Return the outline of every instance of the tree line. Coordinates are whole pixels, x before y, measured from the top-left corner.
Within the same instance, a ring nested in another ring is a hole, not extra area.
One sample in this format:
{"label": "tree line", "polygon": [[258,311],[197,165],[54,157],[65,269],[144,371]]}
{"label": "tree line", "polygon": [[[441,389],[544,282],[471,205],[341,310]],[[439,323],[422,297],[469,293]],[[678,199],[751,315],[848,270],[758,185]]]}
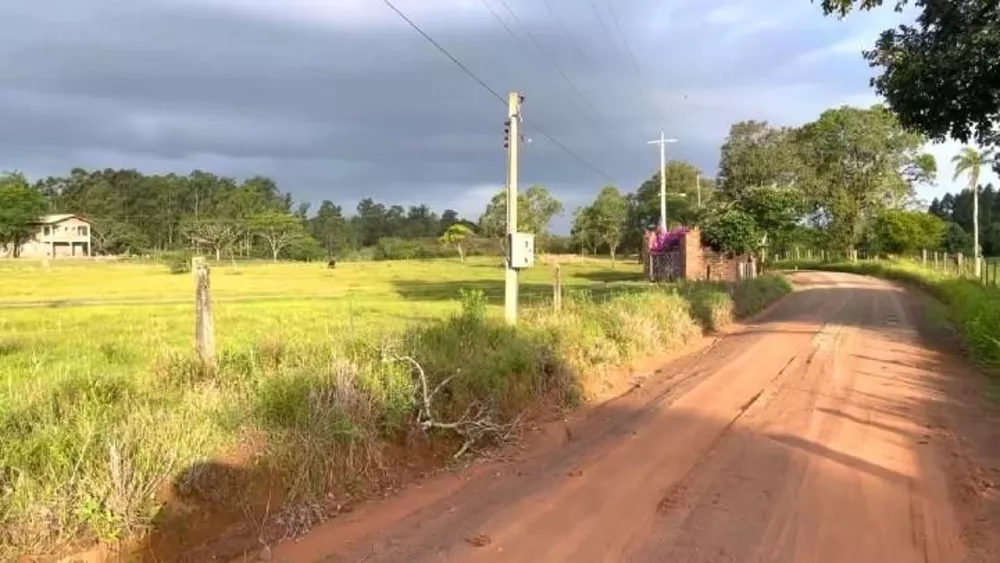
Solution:
{"label": "tree line", "polygon": [[[914,198],[916,185],[935,181],[936,161],[921,150],[928,140],[923,135],[905,130],[893,114],[878,104],[869,108],[841,107],[824,111],[816,120],[799,127],[774,127],[763,121],[745,121],[734,124],[722,146],[718,178],[699,179],[699,171],[687,162],[670,162],[666,167],[667,225],[698,225],[706,243],[721,251],[736,254],[754,253],[763,256],[801,245],[834,250],[899,248],[897,237],[880,226],[885,217],[904,221],[908,229],[914,225],[926,236],[907,239],[905,246],[934,239],[940,228]],[[602,190],[593,203],[575,211],[572,236],[581,246],[596,251],[602,248],[613,254],[618,247],[637,248],[643,232],[659,223],[659,174],[655,174],[632,194],[624,195],[611,185]]]}
{"label": "tree line", "polygon": [[[816,120],[799,127],[774,127],[763,121],[745,121],[734,124],[722,146],[718,178],[699,180],[697,169],[684,161],[667,164],[668,225],[699,225],[705,242],[720,251],[766,257],[768,253],[787,253],[793,247],[874,254],[914,254],[923,249],[974,255],[974,233],[979,229],[981,251],[987,255],[1000,255],[1000,196],[991,184],[983,188],[977,183],[983,168],[998,164],[992,154],[967,147],[953,158],[957,179],[967,177],[970,188],[932,201],[929,208],[915,197],[917,186],[936,182],[937,161],[922,149],[930,139],[924,134],[906,129],[894,114],[879,104],[869,108],[841,107],[825,111]],[[659,177],[657,173],[633,194],[623,194],[613,186],[604,187],[592,204],[575,210],[572,235],[582,249],[614,253],[619,247],[634,249],[643,230],[659,222]]]}
{"label": "tree line", "polygon": [[[271,179],[259,175],[241,181],[197,170],[187,175],[170,174],[148,175],[135,170],[87,170],[76,168],[66,176],[51,176],[32,183],[20,173],[10,173],[0,177],[0,201],[5,202],[0,219],[0,245],[16,248],[34,233],[32,223],[44,213],[73,213],[91,220],[94,249],[99,254],[134,254],[193,250],[210,253],[218,259],[233,257],[261,257],[293,259],[318,259],[327,257],[394,258],[426,258],[457,254],[502,254],[506,230],[506,191],[500,187],[474,222],[449,209],[439,213],[426,205],[404,206],[380,203],[370,198],[361,200],[351,214],[334,202],[323,199],[313,214],[309,203],[297,203]],[[549,232],[552,219],[564,211],[564,204],[542,185],[533,185],[518,192],[518,229],[536,234],[539,247],[553,252],[598,251],[597,247],[579,237],[559,237]],[[653,220],[658,196],[658,174],[629,196],[629,224],[640,225]],[[672,193],[694,191],[681,185],[699,172],[686,162],[670,162],[667,177]],[[640,236],[621,227],[614,249],[625,239],[637,250]],[[711,179],[702,182],[710,191]]]}
{"label": "tree line", "polygon": [[[32,183],[20,173],[0,174],[0,245],[16,249],[35,232],[32,223],[45,213],[75,213],[91,221],[94,250],[101,254],[134,254],[192,250],[213,254],[217,259],[241,257],[268,257],[274,259],[367,258],[371,259],[426,258],[457,254],[501,254],[506,230],[506,193],[500,188],[477,221],[468,220],[449,208],[439,213],[425,204],[406,207],[363,198],[351,213],[332,201],[322,200],[313,214],[309,202],[297,203],[270,178],[258,175],[241,181],[198,170],[185,174],[147,175],[135,170],[87,170],[76,168],[66,176],[51,176]],[[539,235],[541,246],[568,253],[568,238],[550,235],[548,226],[564,207],[544,186],[533,185],[519,193],[519,229]]]}
{"label": "tree line", "polygon": [[[869,108],[841,107],[824,111],[816,120],[799,127],[776,127],[760,120],[735,123],[722,146],[718,178],[710,178],[689,162],[673,160],[666,165],[667,225],[700,225],[706,243],[723,252],[767,254],[802,246],[832,250],[904,253],[926,248],[956,252],[970,249],[974,224],[970,191],[933,201],[928,212],[915,197],[915,186],[935,181],[937,166],[932,156],[921,151],[928,137],[905,129],[888,109],[878,105]],[[318,259],[327,257],[410,258],[502,253],[506,228],[506,192],[500,187],[475,222],[462,218],[453,209],[438,213],[425,205],[388,205],[366,198],[350,213],[327,199],[311,214],[309,203],[297,203],[272,180],[259,175],[240,181],[197,170],[187,175],[145,175],[135,170],[73,170],[68,176],[43,178],[31,184],[20,174],[8,174],[0,180],[0,244],[9,244],[30,235],[30,222],[42,213],[77,213],[91,220],[96,251],[111,254],[188,250],[213,253],[216,258],[264,256],[274,259]],[[551,220],[565,208],[544,186],[534,185],[518,193],[519,230],[536,233],[540,246],[550,251],[616,255],[641,251],[644,233],[660,221],[660,175],[658,171],[631,193],[609,184],[601,189],[592,203],[574,210],[570,237],[556,237],[549,232]],[[979,220],[985,226],[981,245],[987,254],[1000,252],[1000,199],[991,185],[980,193]],[[963,153],[956,164],[974,180],[988,160]]]}
{"label": "tree line", "polygon": [[212,253],[216,258],[261,256],[306,259],[334,256],[373,246],[383,239],[416,239],[437,237],[454,224],[476,226],[449,209],[439,214],[425,205],[405,207],[380,203],[368,198],[361,200],[352,216],[347,216],[341,206],[324,199],[312,215],[308,203],[295,204],[290,193],[282,191],[272,179],[258,175],[241,181],[198,170],[186,175],[149,175],[133,170],[86,170],[77,168],[66,176],[53,176],[31,183],[17,172],[0,177],[0,198],[4,211],[0,213],[0,244],[16,247],[34,232],[31,223],[44,213],[77,213],[92,222],[94,250],[103,254],[120,254],[174,251],[194,248]]}
{"label": "tree line", "polygon": [[[1000,114],[996,87],[1000,82],[1000,66],[994,64],[1000,45],[1000,21],[997,0],[956,0],[944,3],[902,0],[892,3],[898,9],[913,4],[917,21],[885,30],[864,57],[877,73],[870,83],[887,102],[887,108],[827,110],[818,120],[800,128],[769,127],[765,122],[748,121],[734,125],[722,151],[717,199],[682,222],[700,223],[712,245],[734,251],[779,250],[784,246],[803,243],[825,248],[904,253],[923,248],[972,253],[1000,254],[1000,229],[995,218],[997,193],[991,185],[980,189],[977,172],[986,165],[1000,171],[1000,162],[990,155],[1000,144],[996,115]],[[914,185],[933,181],[937,163],[917,149],[928,141],[942,141],[950,138],[965,143],[974,141],[987,150],[981,154],[969,148],[955,158],[959,175],[968,175],[969,189],[931,203],[929,214],[914,200]],[[593,245],[605,240],[595,229],[599,223],[589,216],[609,207],[607,193],[603,201],[578,212],[574,232]],[[855,10],[873,10],[883,6],[883,0],[821,0],[823,13],[845,17]]]}

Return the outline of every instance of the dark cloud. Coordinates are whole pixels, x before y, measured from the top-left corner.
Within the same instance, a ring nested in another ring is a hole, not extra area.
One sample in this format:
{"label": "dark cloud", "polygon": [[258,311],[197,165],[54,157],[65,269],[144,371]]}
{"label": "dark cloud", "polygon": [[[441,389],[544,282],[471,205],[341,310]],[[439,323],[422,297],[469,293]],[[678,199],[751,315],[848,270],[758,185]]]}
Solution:
{"label": "dark cloud", "polygon": [[[352,0],[267,2],[248,0],[152,0],[140,2],[52,0],[47,2],[8,2],[0,5],[5,31],[0,44],[0,166],[38,174],[62,173],[74,166],[122,166],[183,172],[198,166],[231,175],[270,174],[304,201],[329,198],[350,204],[365,196],[404,202],[427,201],[473,214],[503,180],[502,125],[507,108],[443,57],[381,3]],[[513,21],[501,0],[484,0],[506,20],[513,37],[478,0],[396,0],[400,6],[503,96],[513,87],[526,92],[526,133],[534,141],[525,148],[522,181],[547,183],[573,205],[588,199],[607,179],[596,168],[630,190],[656,168],[656,154],[645,142],[663,125],[683,141],[670,149],[713,174],[719,145],[731,121],[752,118],[801,123],[832,103],[865,94],[867,71],[860,57],[827,47],[863,31],[873,37],[883,25],[862,27],[825,20],[807,0],[790,7],[782,0],[742,3],[637,0],[614,8],[629,46],[619,40],[606,1],[549,0],[559,17],[556,21],[541,2],[505,0],[525,25]],[[585,166],[549,142],[546,132],[592,166]]]}

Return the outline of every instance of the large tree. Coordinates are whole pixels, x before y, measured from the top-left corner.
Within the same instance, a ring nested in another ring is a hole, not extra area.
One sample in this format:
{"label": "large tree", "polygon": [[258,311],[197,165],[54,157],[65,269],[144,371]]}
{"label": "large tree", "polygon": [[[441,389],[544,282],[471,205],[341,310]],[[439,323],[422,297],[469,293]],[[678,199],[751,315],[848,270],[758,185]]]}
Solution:
{"label": "large tree", "polygon": [[914,192],[914,187],[905,171],[917,166],[928,166],[931,161],[920,149],[927,141],[922,135],[904,130],[894,116],[883,107],[877,105],[867,109],[854,108],[846,106],[825,111],[818,120],[804,126],[796,134],[799,156],[810,173],[796,184],[809,196],[814,219],[825,230],[832,245],[845,250],[855,247],[860,241],[864,224],[882,208],[896,206]]}
{"label": "large tree", "polygon": [[[555,216],[562,212],[564,206],[545,187],[538,185],[533,185],[527,189],[518,193],[517,222],[517,228],[519,232],[526,232],[541,236],[547,233],[548,225]],[[506,234],[507,224],[507,191],[502,189],[493,196],[480,220],[480,232],[486,236],[493,237],[502,237]]]}
{"label": "large tree", "polygon": [[929,213],[896,209],[884,209],[878,213],[872,223],[872,248],[868,249],[878,254],[882,252],[901,255],[912,255],[924,250],[933,250],[940,247],[947,227],[946,223],[939,218]]}
{"label": "large tree", "polygon": [[[994,147],[1000,144],[1000,133],[996,127],[1000,116],[1000,65],[996,64],[1000,46],[1000,3],[995,0],[916,0],[912,3],[920,10],[915,23],[884,31],[871,51],[864,52],[869,64],[881,72],[871,81],[877,92],[885,98],[902,125],[922,132],[932,139],[954,138],[964,143],[974,140],[981,146]],[[845,16],[855,8],[869,10],[882,5],[884,0],[821,0],[825,13]],[[895,0],[897,10],[908,4],[910,0]]]}
{"label": "large tree", "polygon": [[704,240],[715,250],[729,254],[744,254],[753,253],[759,250],[761,237],[758,227],[753,217],[732,202],[720,201],[715,203],[700,224]]}
{"label": "large tree", "polygon": [[223,218],[199,217],[191,216],[182,221],[181,228],[183,235],[198,246],[206,246],[214,253],[217,261],[221,260],[223,251],[230,250],[245,230],[242,223],[233,219]]}
{"label": "large tree", "polygon": [[590,251],[592,254],[596,255],[602,239],[596,215],[592,206],[584,206],[577,208],[574,212],[574,216],[571,228],[571,237],[574,243],[586,251]]}
{"label": "large tree", "polygon": [[794,235],[797,225],[805,210],[805,202],[802,192],[796,187],[788,186],[764,185],[743,190],[738,199],[734,200],[735,205],[753,219],[760,239],[758,245],[761,250],[787,247]]}
{"label": "large tree", "polygon": [[616,252],[621,243],[626,226],[628,215],[628,203],[617,187],[609,185],[603,188],[595,200],[591,207],[592,220],[602,242],[608,246],[613,266],[615,261]]}
{"label": "large tree", "polygon": [[721,149],[721,155],[719,177],[721,192],[736,200],[743,192],[754,187],[776,185],[784,186],[793,184],[799,171],[799,164],[794,142],[794,131],[790,129],[773,127],[762,121],[746,121],[733,124],[729,134]]}
{"label": "large tree", "polygon": [[348,239],[348,224],[343,215],[341,207],[328,200],[323,200],[320,205],[315,217],[309,220],[308,227],[311,234],[322,244],[328,256],[332,256],[345,247]]}
{"label": "large tree", "polygon": [[[708,178],[701,178],[701,172],[697,167],[686,161],[671,160],[667,162],[665,178],[667,201],[667,219],[669,225],[689,225],[694,223],[698,215],[698,192],[701,191],[701,198],[705,205],[712,197],[714,182]],[[642,230],[655,226],[659,223],[660,207],[660,173],[656,172],[639,186],[635,193],[630,196],[629,225],[633,239],[639,236]]]}
{"label": "large tree", "polygon": [[40,191],[29,186],[23,175],[16,173],[6,173],[0,176],[0,246],[6,246],[14,258],[18,255],[20,247],[33,233],[35,229],[33,225],[46,210],[47,206],[45,198]]}
{"label": "large tree", "polygon": [[273,260],[277,261],[281,251],[298,239],[309,236],[301,222],[294,216],[274,211],[270,211],[252,216],[248,221],[247,226],[254,235],[265,241],[271,252]]}
{"label": "large tree", "polygon": [[150,242],[144,232],[133,224],[106,218],[92,218],[91,223],[91,233],[96,253],[108,255],[129,254],[149,248]]}

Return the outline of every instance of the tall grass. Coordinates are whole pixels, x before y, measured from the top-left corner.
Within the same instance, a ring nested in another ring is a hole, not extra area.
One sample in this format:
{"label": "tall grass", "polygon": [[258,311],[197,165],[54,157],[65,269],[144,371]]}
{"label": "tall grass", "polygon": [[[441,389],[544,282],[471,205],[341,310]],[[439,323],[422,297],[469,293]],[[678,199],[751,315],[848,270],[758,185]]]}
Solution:
{"label": "tall grass", "polygon": [[[286,339],[279,333],[222,348],[218,371],[206,373],[191,356],[167,348],[134,371],[63,370],[58,376],[36,378],[16,395],[0,393],[0,559],[64,552],[81,542],[122,540],[148,533],[162,518],[165,503],[171,498],[238,508],[263,496],[280,505],[324,502],[331,495],[365,495],[392,478],[393,448],[402,443],[428,448],[436,444],[454,445],[455,437],[444,430],[429,433],[430,444],[413,425],[419,404],[413,369],[391,357],[410,356],[422,367],[432,387],[451,378],[434,402],[433,415],[443,421],[456,420],[475,405],[497,422],[508,422],[539,405],[571,406],[613,385],[611,368],[638,356],[677,349],[705,330],[719,328],[739,316],[756,312],[791,289],[783,277],[765,276],[737,287],[702,283],[648,288],[634,285],[596,297],[580,292],[567,297],[559,314],[546,305],[526,309],[517,328],[504,325],[490,310],[482,291],[464,292],[460,311],[446,318],[392,331],[378,337],[323,333]],[[223,478],[205,468],[212,459],[227,460],[240,470]],[[16,352],[22,344],[16,337],[0,341],[0,354]],[[109,345],[109,362],[123,352]]]}

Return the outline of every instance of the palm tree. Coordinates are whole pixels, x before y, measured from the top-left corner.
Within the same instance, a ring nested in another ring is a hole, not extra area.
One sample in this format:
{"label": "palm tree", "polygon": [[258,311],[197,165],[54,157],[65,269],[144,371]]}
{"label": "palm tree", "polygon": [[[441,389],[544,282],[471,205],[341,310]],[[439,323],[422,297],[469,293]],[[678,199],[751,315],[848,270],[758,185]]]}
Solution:
{"label": "palm tree", "polygon": [[952,158],[952,162],[955,166],[954,181],[964,174],[969,175],[969,186],[973,193],[974,268],[976,277],[981,276],[981,263],[979,239],[978,183],[982,167],[997,164],[996,158],[988,151],[981,152],[971,147],[963,147],[959,153]]}

